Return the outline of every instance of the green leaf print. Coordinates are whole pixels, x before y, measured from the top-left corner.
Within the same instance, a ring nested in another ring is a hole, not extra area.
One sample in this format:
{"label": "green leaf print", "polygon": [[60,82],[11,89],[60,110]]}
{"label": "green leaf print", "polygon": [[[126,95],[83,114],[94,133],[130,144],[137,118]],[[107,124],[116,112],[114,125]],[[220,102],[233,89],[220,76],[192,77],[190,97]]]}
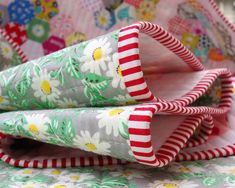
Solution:
{"label": "green leaf print", "polygon": [[104,173],[104,174],[100,176],[93,180],[87,181],[86,183],[88,186],[88,188],[109,188],[124,187],[128,187],[128,179],[124,177],[112,177],[110,176],[106,173]]}
{"label": "green leaf print", "polygon": [[7,90],[7,94],[10,99],[10,100],[15,101],[17,100],[17,96],[11,87],[7,86],[6,88]]}
{"label": "green leaf print", "polygon": [[82,81],[82,82],[84,85],[85,86],[84,93],[87,98],[89,98],[92,105],[98,105],[103,102],[108,100],[110,100],[101,95],[101,91],[105,90],[109,84],[110,82],[110,80],[108,78],[100,76],[96,74],[92,73],[88,73]]}
{"label": "green leaf print", "polygon": [[16,90],[20,96],[23,96],[21,97],[25,96],[30,88],[32,81],[32,79],[31,79],[29,70],[26,70],[28,71],[24,74],[23,74],[22,78],[16,85]]}
{"label": "green leaf print", "polygon": [[82,79],[82,76],[80,72],[80,63],[75,58],[69,57],[68,58],[66,64],[66,70],[68,74],[72,77],[76,79]]}
{"label": "green leaf print", "polygon": [[127,140],[129,140],[128,125],[126,123],[122,122],[122,124],[119,128],[119,132],[122,137]]}
{"label": "green leaf print", "polygon": [[34,64],[33,71],[34,69],[34,74],[37,74],[35,75],[40,76],[42,70],[41,69],[39,65],[38,64]]}
{"label": "green leaf print", "polygon": [[51,71],[50,74],[51,78],[53,79],[57,78],[59,81],[61,85],[63,85],[65,81],[64,78],[63,71],[62,73],[62,68],[61,68],[57,71]]}
{"label": "green leaf print", "polygon": [[50,124],[47,125],[48,127],[47,133],[49,134],[48,136],[50,137],[49,140],[50,143],[60,145],[62,144],[68,146],[72,146],[73,139],[75,135],[74,125],[73,124],[72,120],[65,119],[65,117],[61,122],[58,117],[56,117],[52,119]]}
{"label": "green leaf print", "polygon": [[0,126],[0,130],[4,133],[10,134],[14,134],[15,132],[15,124],[14,120],[10,119],[11,120],[7,120],[1,123]]}

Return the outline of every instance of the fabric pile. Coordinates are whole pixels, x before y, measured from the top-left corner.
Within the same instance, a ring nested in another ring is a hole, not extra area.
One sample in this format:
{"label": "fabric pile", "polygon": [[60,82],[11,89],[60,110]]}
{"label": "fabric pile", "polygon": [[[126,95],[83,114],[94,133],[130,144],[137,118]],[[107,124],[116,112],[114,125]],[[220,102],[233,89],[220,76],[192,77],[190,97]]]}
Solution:
{"label": "fabric pile", "polygon": [[[65,7],[65,1],[18,1],[3,1],[0,7],[2,14],[0,38],[0,59],[1,63],[0,82],[0,136],[1,140],[0,157],[5,163],[18,167],[47,168],[97,166],[120,164],[139,163],[146,166],[161,167],[168,165],[173,161],[198,160],[234,155],[235,151],[234,103],[233,96],[234,89],[233,81],[235,51],[234,42],[234,28],[219,11],[213,1],[185,0],[175,0],[175,6],[169,7],[170,0],[154,1],[82,1],[78,4],[71,0]],[[94,13],[94,23],[88,24],[92,13]],[[85,17],[77,16],[83,13]],[[86,19],[86,23],[79,19]],[[79,26],[81,31],[76,31]]]}

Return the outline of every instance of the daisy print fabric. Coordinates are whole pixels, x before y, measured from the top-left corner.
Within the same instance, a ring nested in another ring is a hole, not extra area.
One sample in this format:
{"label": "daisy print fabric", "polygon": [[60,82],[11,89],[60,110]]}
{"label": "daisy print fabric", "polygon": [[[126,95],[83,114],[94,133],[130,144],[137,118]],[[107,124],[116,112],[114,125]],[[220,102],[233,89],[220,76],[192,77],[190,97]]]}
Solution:
{"label": "daisy print fabric", "polygon": [[[123,107],[121,108],[108,108],[103,110],[95,108],[81,108],[49,110],[8,112],[1,116],[1,120],[0,131],[3,133],[12,135],[10,144],[14,148],[18,141],[21,142],[21,139],[17,140],[14,140],[14,136],[32,139],[32,140],[39,141],[31,146],[37,148],[39,144],[45,143],[52,144],[51,147],[57,148],[59,153],[61,147],[68,148],[72,151],[80,150],[106,156],[110,156],[128,160],[135,160],[129,146],[129,136],[127,122],[133,108]],[[37,158],[43,157],[43,152],[39,152]],[[45,152],[48,146],[44,144],[46,148],[41,150]],[[17,148],[21,150],[25,148]]]}
{"label": "daisy print fabric", "polygon": [[[77,44],[73,46],[29,62],[29,63],[8,70],[0,73],[2,81],[0,88],[5,98],[2,98],[2,104],[9,104],[10,108],[21,109],[74,108],[84,106],[120,105],[129,101],[131,97],[129,96],[125,86],[121,70],[119,64],[117,49],[117,43],[119,31],[118,30],[109,34],[98,37],[92,40]],[[8,43],[3,42],[1,47],[5,59],[12,58],[14,55],[14,51]],[[4,111],[9,108],[1,105],[0,105]],[[30,98],[31,100],[26,100],[26,98]],[[118,97],[123,96],[121,99]],[[133,98],[131,101],[135,101]]]}

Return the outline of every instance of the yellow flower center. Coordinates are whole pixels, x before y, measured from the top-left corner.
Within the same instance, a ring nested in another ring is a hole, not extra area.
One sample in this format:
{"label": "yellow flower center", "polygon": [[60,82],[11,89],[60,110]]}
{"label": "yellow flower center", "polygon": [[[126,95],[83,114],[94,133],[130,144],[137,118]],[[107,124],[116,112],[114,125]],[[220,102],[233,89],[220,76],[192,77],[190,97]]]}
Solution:
{"label": "yellow flower center", "polygon": [[103,53],[102,52],[102,48],[100,47],[98,48],[96,48],[93,53],[93,59],[96,61],[100,60],[102,57]]}
{"label": "yellow flower center", "polygon": [[66,186],[62,185],[58,185],[54,186],[54,188],[66,188]]}
{"label": "yellow flower center", "polygon": [[222,88],[216,90],[216,96],[219,97],[220,97],[222,93],[221,89]]}
{"label": "yellow flower center", "polygon": [[231,173],[234,174],[235,174],[235,169],[230,170]]}
{"label": "yellow flower center", "polygon": [[95,145],[91,143],[89,143],[85,144],[86,147],[93,151],[96,151],[97,149]]}
{"label": "yellow flower center", "polygon": [[25,186],[22,188],[33,188],[33,186]]}
{"label": "yellow flower center", "polygon": [[67,104],[67,108],[75,108],[76,106],[77,105],[71,104]]}
{"label": "yellow flower center", "polygon": [[28,175],[34,173],[32,172],[34,171],[30,170],[27,169],[23,171],[23,175],[24,174]]}
{"label": "yellow flower center", "polygon": [[121,174],[126,177],[127,177],[131,175],[133,173],[129,171],[125,171]]}
{"label": "yellow flower center", "polygon": [[162,187],[169,188],[178,188],[177,184],[171,183],[166,183],[162,185],[164,186]]}
{"label": "yellow flower center", "polygon": [[53,170],[51,173],[51,174],[56,175],[60,175],[61,173],[61,171],[59,170]]}
{"label": "yellow flower center", "polygon": [[188,173],[186,172],[191,172],[191,169],[186,167],[182,167],[178,169],[182,172]]}
{"label": "yellow flower center", "polygon": [[10,52],[10,49],[6,47],[4,48],[3,49],[3,53],[6,54]]}
{"label": "yellow flower center", "polygon": [[106,17],[104,16],[100,16],[99,19],[100,24],[102,25],[106,25],[108,21]]}
{"label": "yellow flower center", "polygon": [[108,114],[111,118],[112,117],[116,116],[122,113],[123,112],[125,111],[122,109],[114,109],[108,112],[110,113]]}
{"label": "yellow flower center", "polygon": [[80,176],[76,175],[74,175],[69,177],[73,180],[79,180],[80,178]]}
{"label": "yellow flower center", "polygon": [[39,134],[39,130],[36,124],[32,123],[30,124],[29,125],[29,131],[33,133],[34,134]]}
{"label": "yellow flower center", "polygon": [[47,95],[51,94],[52,88],[51,90],[51,86],[49,82],[50,81],[44,80],[43,80],[41,84],[41,89],[43,93]]}
{"label": "yellow flower center", "polygon": [[1,103],[5,100],[3,96],[0,96],[0,103]]}
{"label": "yellow flower center", "polygon": [[119,65],[117,68],[117,73],[118,73],[120,77],[122,77],[122,73]]}

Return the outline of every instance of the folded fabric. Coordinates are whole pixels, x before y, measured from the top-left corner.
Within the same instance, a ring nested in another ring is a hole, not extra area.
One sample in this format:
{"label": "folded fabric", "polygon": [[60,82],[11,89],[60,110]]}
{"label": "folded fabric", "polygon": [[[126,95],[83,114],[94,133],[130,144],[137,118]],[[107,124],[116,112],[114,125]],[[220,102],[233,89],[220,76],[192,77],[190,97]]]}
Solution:
{"label": "folded fabric", "polygon": [[[1,148],[0,157],[5,162],[15,166],[32,167],[57,167],[99,165],[133,162],[159,167],[169,164],[173,160],[191,160],[231,155],[235,150],[231,150],[231,142],[233,145],[233,133],[229,136],[225,142],[217,142],[221,138],[211,136],[215,127],[222,127],[226,123],[224,114],[230,109],[232,98],[232,86],[231,73],[225,69],[204,70],[197,58],[180,42],[159,26],[146,22],[139,22],[108,34],[73,46],[13,68],[0,72],[0,108],[2,112],[0,116]],[[224,153],[222,148],[228,148],[228,152]]]}
{"label": "folded fabric", "polygon": [[[171,102],[184,106],[188,105],[199,106],[203,103],[194,103],[197,99],[207,92],[211,101],[208,105],[215,111],[219,113],[225,112],[230,107],[228,80],[230,75],[227,71],[222,69],[202,71],[203,67],[195,56],[177,40],[161,27],[147,22],[139,22],[103,36],[98,37],[92,40],[78,44],[49,55],[12,68],[5,71],[0,72],[0,84],[1,94],[0,109],[5,110],[63,108],[90,106],[125,105],[146,101],[153,102]],[[221,93],[221,95],[217,95],[210,91],[210,87],[216,87]],[[214,107],[210,104],[214,103]]]}
{"label": "folded fabric", "polygon": [[[220,11],[213,0],[174,0],[174,4],[169,0],[135,0],[113,1],[102,1],[80,0],[79,4],[76,0],[54,0],[51,2],[45,0],[35,1],[24,0],[21,4],[16,0],[1,0],[0,4],[2,13],[0,26],[21,48],[30,60],[43,56],[85,40],[87,40],[141,20],[150,21],[163,27],[167,30],[191,50],[200,61],[208,68],[222,68],[226,67],[235,72],[234,60],[235,52],[234,41],[235,39],[234,34],[235,28]],[[230,6],[232,12],[232,1]],[[229,14],[229,10],[224,14]]]}
{"label": "folded fabric", "polygon": [[[1,114],[0,119],[0,131],[4,133],[1,138],[1,145],[0,156],[2,160],[9,164],[16,166],[40,168],[53,167],[65,167],[119,164],[123,164],[129,162],[136,162],[157,167],[161,167],[168,164],[173,160],[187,160],[206,159],[234,154],[234,146],[233,145],[234,131],[223,143],[219,137],[213,139],[212,132],[215,126],[221,126],[217,121],[213,122],[212,116],[207,114],[193,114],[193,110],[188,107],[174,106],[162,103],[157,103],[153,104],[144,104],[135,106],[121,107],[93,108],[64,109],[50,110],[9,112]],[[160,112],[166,112],[168,115],[158,115]],[[224,123],[222,115],[219,120]],[[103,156],[93,155],[95,153]]]}

